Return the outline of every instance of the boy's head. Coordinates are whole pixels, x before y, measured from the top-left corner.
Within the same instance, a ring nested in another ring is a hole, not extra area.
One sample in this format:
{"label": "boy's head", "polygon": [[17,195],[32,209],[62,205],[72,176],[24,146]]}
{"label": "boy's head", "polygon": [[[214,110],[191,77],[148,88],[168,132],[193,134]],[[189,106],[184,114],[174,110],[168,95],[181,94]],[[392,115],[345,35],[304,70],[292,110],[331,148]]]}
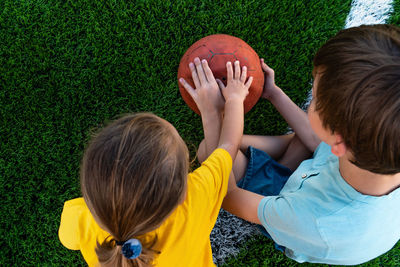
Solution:
{"label": "boy's head", "polygon": [[352,154],[352,161],[356,166],[375,173],[386,174],[400,173],[400,28],[392,25],[371,25],[342,30],[319,49],[314,59],[314,65],[318,78],[314,85],[314,100],[312,107],[318,115],[323,127],[333,133],[339,135],[344,145]]}

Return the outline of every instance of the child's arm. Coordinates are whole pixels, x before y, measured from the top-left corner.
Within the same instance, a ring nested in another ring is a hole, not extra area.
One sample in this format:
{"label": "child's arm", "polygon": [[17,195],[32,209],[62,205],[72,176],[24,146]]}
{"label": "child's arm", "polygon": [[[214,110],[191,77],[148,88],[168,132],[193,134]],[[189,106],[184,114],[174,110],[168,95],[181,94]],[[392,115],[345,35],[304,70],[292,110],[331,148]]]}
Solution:
{"label": "child's arm", "polygon": [[218,145],[220,135],[222,120],[222,111],[224,107],[224,100],[219,89],[218,85],[206,60],[199,61],[201,60],[198,58],[194,58],[194,64],[190,62],[189,67],[191,71],[195,89],[193,89],[183,78],[179,79],[181,83],[194,100],[200,111],[201,115],[204,133],[204,139],[207,156],[211,154],[212,152]]}
{"label": "child's arm", "polygon": [[274,71],[265,64],[263,59],[261,59],[261,65],[263,70],[265,74],[265,79],[264,88],[263,92],[262,97],[270,101],[284,118],[292,129],[293,129],[304,145],[312,152],[314,151],[321,141],[312,130],[306,113],[302,110],[275,84],[274,75]]}
{"label": "child's arm", "polygon": [[227,62],[227,87],[220,80],[218,83],[225,99],[225,109],[221,133],[218,146],[228,151],[231,156],[233,161],[235,160],[243,133],[244,121],[244,109],[243,102],[248,94],[248,91],[254,77],[249,77],[246,83],[247,72],[247,68],[244,66],[241,71],[239,60],[234,62],[235,67],[233,71],[232,62]]}
{"label": "child's arm", "polygon": [[229,178],[228,190],[226,195],[222,204],[222,208],[235,215],[243,219],[253,223],[261,224],[261,223],[258,217],[258,208],[259,204],[264,197],[264,196],[245,190],[241,188],[237,187],[233,171],[232,171]]}
{"label": "child's arm", "polygon": [[220,147],[228,151],[234,161],[236,157],[243,131],[243,119],[244,113],[243,106],[243,102],[247,94],[253,78],[251,76],[246,83],[247,68],[245,66],[241,72],[239,61],[235,61],[235,72],[233,70],[231,61],[227,63],[227,87],[220,81],[218,81],[225,99],[225,111],[222,125],[222,129],[220,128],[222,117],[220,110],[221,104],[223,105],[217,83],[205,59],[201,63],[197,57],[195,60],[195,66],[190,65],[192,72],[192,76],[196,89],[195,91],[183,78],[180,81],[196,103],[201,113],[204,131],[206,146],[206,154],[209,155],[215,148]]}
{"label": "child's arm", "polygon": [[[214,83],[215,79],[206,61],[201,62],[197,57],[194,64],[189,64],[196,89],[194,89],[183,79],[179,80],[194,100],[201,112],[205,138],[207,154],[208,155],[217,147],[223,148],[229,152],[233,161],[235,160],[242,135],[243,130],[244,118],[243,102],[247,94],[253,78],[251,76],[245,84],[247,71],[244,67],[241,73],[239,62],[235,62],[235,72],[230,62],[227,63],[227,87],[220,80],[218,82],[226,101],[222,129],[220,128],[222,118],[220,110],[223,105],[223,100],[219,92]],[[238,216],[255,223],[260,223],[257,214],[257,208],[263,196],[238,188],[232,171],[229,178],[228,192],[223,203],[223,208]]]}

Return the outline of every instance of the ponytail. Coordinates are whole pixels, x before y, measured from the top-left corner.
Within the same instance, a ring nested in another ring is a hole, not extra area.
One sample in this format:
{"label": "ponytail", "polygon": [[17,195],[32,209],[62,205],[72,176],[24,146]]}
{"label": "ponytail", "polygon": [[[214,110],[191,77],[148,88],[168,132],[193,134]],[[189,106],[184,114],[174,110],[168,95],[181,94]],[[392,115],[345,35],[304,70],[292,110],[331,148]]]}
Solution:
{"label": "ponytail", "polygon": [[[151,249],[155,243],[156,239],[146,246],[143,246],[138,239],[131,239],[125,242],[118,242],[110,236],[101,243],[101,244],[97,242],[97,247],[95,250],[101,267],[112,267],[116,266],[127,267],[146,267],[151,266],[155,256],[161,252]],[[133,255],[129,256],[126,252],[124,254],[123,247],[131,246],[127,242],[131,240],[137,240],[140,245],[140,251],[137,255]],[[131,259],[127,258],[131,256]]]}

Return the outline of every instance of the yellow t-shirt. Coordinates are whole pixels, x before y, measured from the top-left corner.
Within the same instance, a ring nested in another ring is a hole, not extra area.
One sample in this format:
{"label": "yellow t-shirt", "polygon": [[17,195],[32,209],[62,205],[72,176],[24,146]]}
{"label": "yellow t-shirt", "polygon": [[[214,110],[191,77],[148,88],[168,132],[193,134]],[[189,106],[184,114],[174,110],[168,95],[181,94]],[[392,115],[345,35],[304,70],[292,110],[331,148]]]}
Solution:
{"label": "yellow t-shirt", "polygon": [[[177,207],[158,229],[146,234],[144,238],[153,238],[157,233],[157,241],[153,248],[161,252],[155,259],[153,264],[159,266],[214,266],[209,236],[217,218],[223,199],[226,195],[229,177],[232,167],[232,160],[228,152],[223,149],[216,149],[200,167],[188,175],[188,188],[186,200]],[[97,240],[101,243],[109,234],[98,226],[82,198],[65,201],[59,231],[59,238],[62,244],[69,249],[80,250],[89,266],[96,266],[98,261],[95,249]]]}

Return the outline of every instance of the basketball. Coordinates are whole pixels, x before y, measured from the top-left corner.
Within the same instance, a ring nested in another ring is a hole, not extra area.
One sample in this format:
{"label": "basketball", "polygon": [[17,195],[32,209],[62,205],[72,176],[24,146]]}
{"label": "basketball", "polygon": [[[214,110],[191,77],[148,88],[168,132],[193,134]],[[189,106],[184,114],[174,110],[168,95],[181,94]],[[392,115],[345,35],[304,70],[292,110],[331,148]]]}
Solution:
{"label": "basketball", "polygon": [[264,82],[264,75],[260,64],[260,60],[256,52],[245,42],[241,39],[236,37],[224,34],[215,34],[203,38],[194,43],[185,53],[181,59],[178,71],[178,81],[179,89],[183,99],[190,108],[195,112],[200,115],[200,111],[194,101],[184,87],[179,82],[179,78],[183,78],[195,89],[194,85],[189,67],[189,63],[194,61],[195,56],[206,60],[216,79],[220,79],[226,86],[226,79],[227,73],[226,66],[226,62],[231,61],[232,65],[236,60],[240,60],[240,67],[247,66],[247,77],[252,76],[253,80],[247,96],[244,102],[244,112],[247,113],[256,103],[262,94]]}

